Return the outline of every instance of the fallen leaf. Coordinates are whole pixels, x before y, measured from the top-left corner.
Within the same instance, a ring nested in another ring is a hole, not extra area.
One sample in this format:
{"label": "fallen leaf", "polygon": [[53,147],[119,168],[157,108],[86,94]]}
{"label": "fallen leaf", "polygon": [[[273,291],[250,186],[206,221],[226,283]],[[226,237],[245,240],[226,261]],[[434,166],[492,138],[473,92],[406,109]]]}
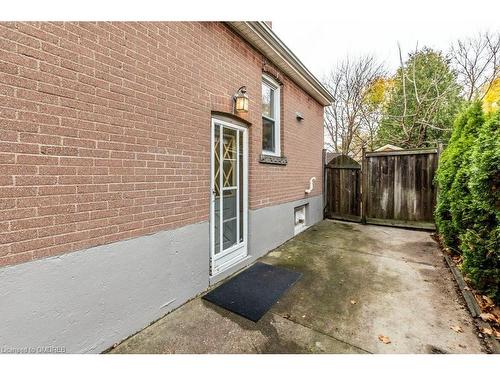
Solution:
{"label": "fallen leaf", "polygon": [[481,319],[485,321],[496,321],[496,317],[493,314],[489,313],[481,313],[480,316]]}
{"label": "fallen leaf", "polygon": [[379,334],[378,339],[385,344],[387,344],[391,343],[391,341],[389,337],[382,335],[380,335]]}
{"label": "fallen leaf", "polygon": [[485,327],[481,327],[480,330],[483,334],[486,334],[491,336],[492,334],[493,336],[493,330],[490,328]]}
{"label": "fallen leaf", "polygon": [[492,304],[492,305],[494,304],[491,298],[485,295],[482,296],[482,297],[488,304]]}
{"label": "fallen leaf", "polygon": [[450,328],[456,332],[459,333],[459,332],[462,333],[463,331],[463,329],[459,326],[451,326]]}
{"label": "fallen leaf", "polygon": [[495,306],[492,311],[492,313],[499,317],[500,317],[500,306]]}
{"label": "fallen leaf", "polygon": [[352,300],[349,302],[353,305],[355,305],[357,302],[358,301]]}

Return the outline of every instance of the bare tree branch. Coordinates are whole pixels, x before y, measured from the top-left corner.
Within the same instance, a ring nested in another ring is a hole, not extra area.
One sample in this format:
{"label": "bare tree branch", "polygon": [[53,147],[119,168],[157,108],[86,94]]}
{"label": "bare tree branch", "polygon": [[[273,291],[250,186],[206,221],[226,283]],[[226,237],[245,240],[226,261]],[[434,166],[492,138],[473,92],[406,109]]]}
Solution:
{"label": "bare tree branch", "polygon": [[374,111],[367,108],[367,96],[370,88],[375,80],[385,76],[385,68],[371,56],[364,56],[358,59],[347,58],[338,64],[336,68],[330,72],[324,83],[334,97],[334,103],[325,109],[325,127],[326,145],[333,151],[345,154],[355,155],[366,141],[367,137],[373,143],[375,128],[378,124],[378,119]]}
{"label": "bare tree branch", "polygon": [[463,88],[463,95],[467,100],[478,99],[483,99],[488,92],[493,82],[500,74],[500,33],[480,33],[475,37],[462,40],[457,40],[450,50],[451,57],[457,76]]}
{"label": "bare tree branch", "polygon": [[402,87],[403,89],[404,105],[403,117],[407,116],[406,115],[407,109],[407,105],[406,86],[404,74],[405,71],[404,66],[401,49],[399,42],[398,43],[398,48],[400,63],[400,65],[402,77],[403,86]]}

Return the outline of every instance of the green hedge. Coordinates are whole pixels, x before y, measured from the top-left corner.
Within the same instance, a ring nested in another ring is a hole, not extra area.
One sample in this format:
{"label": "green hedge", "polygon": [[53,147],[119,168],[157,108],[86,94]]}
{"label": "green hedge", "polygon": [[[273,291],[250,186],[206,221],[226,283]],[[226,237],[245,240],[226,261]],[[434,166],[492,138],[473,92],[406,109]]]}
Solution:
{"label": "green hedge", "polygon": [[435,219],[438,230],[447,246],[453,250],[458,251],[458,242],[459,236],[463,229],[467,225],[464,221],[464,210],[466,206],[464,200],[468,200],[468,165],[474,142],[477,137],[478,132],[484,123],[484,116],[480,102],[474,102],[460,113],[455,120],[452,135],[449,143],[440,158],[440,163],[436,178],[439,188],[439,194],[435,214]]}
{"label": "green hedge", "polygon": [[478,138],[475,142],[470,162],[468,187],[470,191],[470,197],[466,208],[468,215],[467,219],[470,223],[470,227],[460,236],[460,248],[463,254],[463,270],[478,288],[494,298],[498,302],[500,302],[500,179],[500,111],[489,117],[480,130]]}
{"label": "green hedge", "polygon": [[479,102],[474,102],[457,117],[450,142],[440,159],[440,165],[436,176],[439,189],[439,194],[435,214],[437,228],[445,244],[453,250],[463,254],[463,271],[475,287],[500,302],[500,244],[499,240],[500,208],[500,113],[484,116]]}

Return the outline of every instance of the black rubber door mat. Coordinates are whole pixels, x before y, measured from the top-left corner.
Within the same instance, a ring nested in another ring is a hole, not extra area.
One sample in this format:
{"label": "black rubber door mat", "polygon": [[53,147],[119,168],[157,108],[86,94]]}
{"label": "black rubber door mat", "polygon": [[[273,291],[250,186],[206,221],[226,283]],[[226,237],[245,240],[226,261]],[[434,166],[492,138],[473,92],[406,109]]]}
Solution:
{"label": "black rubber door mat", "polygon": [[202,298],[239,315],[256,322],[265,314],[287,289],[295,283],[302,275],[301,273],[259,262],[258,262],[247,269],[205,295]]}

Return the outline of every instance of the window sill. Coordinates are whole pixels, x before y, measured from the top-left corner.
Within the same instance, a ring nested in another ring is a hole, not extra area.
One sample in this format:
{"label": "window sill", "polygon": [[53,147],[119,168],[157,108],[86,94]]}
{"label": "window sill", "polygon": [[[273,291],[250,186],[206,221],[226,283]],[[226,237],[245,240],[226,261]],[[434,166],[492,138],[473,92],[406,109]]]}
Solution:
{"label": "window sill", "polygon": [[259,162],[265,164],[284,165],[282,166],[287,165],[287,158],[285,157],[276,156],[272,155],[265,154],[261,154],[260,157]]}

